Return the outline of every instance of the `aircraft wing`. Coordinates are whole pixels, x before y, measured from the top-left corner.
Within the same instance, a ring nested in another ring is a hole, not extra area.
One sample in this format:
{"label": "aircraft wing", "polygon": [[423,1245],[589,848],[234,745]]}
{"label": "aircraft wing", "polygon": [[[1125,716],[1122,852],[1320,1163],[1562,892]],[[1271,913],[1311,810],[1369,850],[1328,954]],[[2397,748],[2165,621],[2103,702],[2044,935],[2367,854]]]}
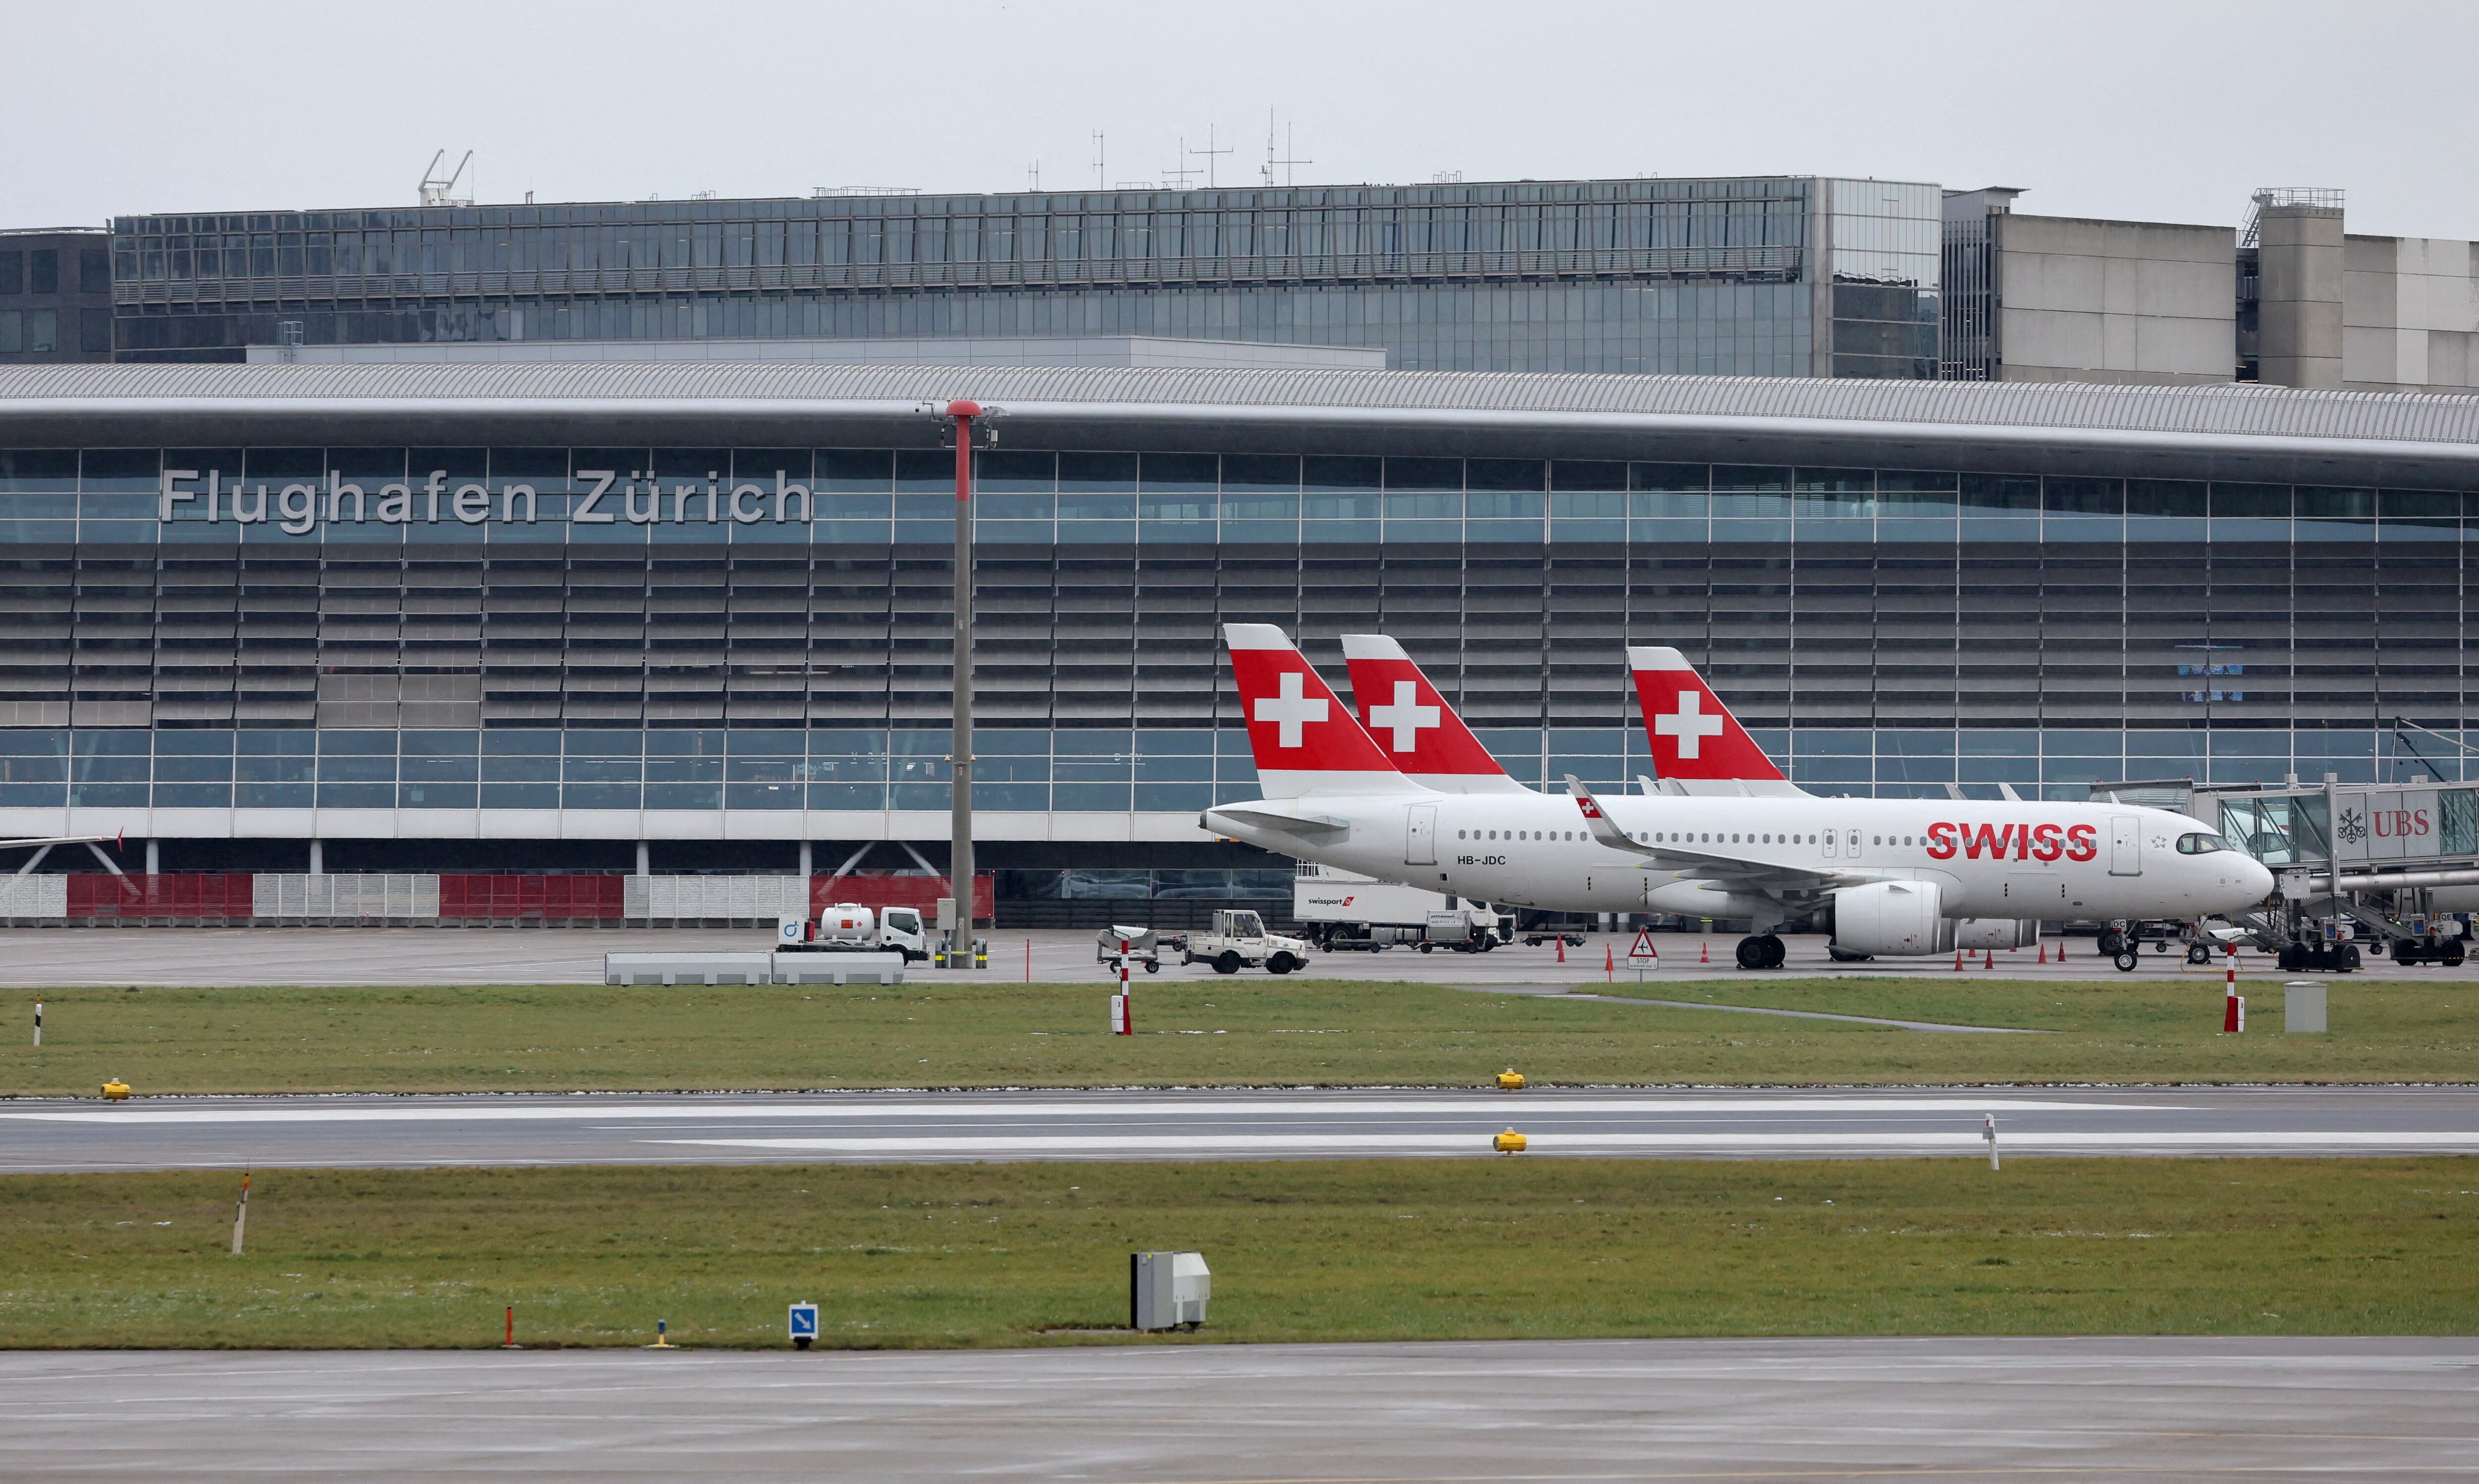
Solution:
{"label": "aircraft wing", "polygon": [[[1724,851],[1672,843],[1653,845],[1637,842],[1616,827],[1589,790],[1572,774],[1566,776],[1569,794],[1575,798],[1589,833],[1597,843],[1645,858],[1642,868],[1684,881],[1703,881],[1761,893],[1786,893],[1823,890],[1859,884],[1878,879],[1877,875],[1797,867],[1752,859]],[[1683,865],[1664,869],[1673,861]]]}

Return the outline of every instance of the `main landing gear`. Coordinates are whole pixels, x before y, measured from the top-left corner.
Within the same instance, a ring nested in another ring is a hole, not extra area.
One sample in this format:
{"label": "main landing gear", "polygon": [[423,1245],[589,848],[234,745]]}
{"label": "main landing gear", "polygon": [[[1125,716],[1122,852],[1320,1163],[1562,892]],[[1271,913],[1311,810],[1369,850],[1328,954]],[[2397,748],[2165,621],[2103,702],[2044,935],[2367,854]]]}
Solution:
{"label": "main landing gear", "polygon": [[1736,960],[1738,967],[1744,969],[1776,968],[1785,961],[1785,948],[1777,936],[1768,933],[1750,936],[1741,940],[1736,948]]}

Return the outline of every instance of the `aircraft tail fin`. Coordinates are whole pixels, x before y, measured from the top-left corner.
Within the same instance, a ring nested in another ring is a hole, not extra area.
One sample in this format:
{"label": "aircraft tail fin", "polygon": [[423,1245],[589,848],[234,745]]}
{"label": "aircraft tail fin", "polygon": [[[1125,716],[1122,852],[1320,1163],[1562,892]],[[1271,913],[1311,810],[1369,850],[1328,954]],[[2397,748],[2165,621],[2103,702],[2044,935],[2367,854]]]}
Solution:
{"label": "aircraft tail fin", "polygon": [[1407,792],[1419,788],[1396,767],[1278,626],[1231,622],[1223,627],[1263,793],[1268,798],[1296,797],[1314,793]]}
{"label": "aircraft tail fin", "polygon": [[1358,716],[1366,730],[1393,766],[1421,784],[1444,792],[1531,792],[1512,777],[1480,742],[1397,641],[1384,635],[1344,634],[1342,639]]}
{"label": "aircraft tail fin", "polygon": [[1630,645],[1627,655],[1658,775],[1662,780],[1783,783],[1786,778],[1676,647]]}

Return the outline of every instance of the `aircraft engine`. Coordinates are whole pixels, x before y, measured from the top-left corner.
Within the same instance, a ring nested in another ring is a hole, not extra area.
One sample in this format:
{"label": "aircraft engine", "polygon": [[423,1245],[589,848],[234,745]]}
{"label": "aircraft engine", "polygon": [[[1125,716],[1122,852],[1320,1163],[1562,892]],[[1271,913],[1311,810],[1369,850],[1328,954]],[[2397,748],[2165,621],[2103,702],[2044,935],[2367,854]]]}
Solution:
{"label": "aircraft engine", "polygon": [[1847,954],[1862,956],[1926,955],[1955,949],[1955,923],[1941,915],[1941,888],[1933,881],[1887,881],[1841,890],[1833,893],[1833,946]]}
{"label": "aircraft engine", "polygon": [[1964,949],[2008,949],[2033,945],[2038,940],[2038,919],[1965,918],[1955,922],[1954,946]]}

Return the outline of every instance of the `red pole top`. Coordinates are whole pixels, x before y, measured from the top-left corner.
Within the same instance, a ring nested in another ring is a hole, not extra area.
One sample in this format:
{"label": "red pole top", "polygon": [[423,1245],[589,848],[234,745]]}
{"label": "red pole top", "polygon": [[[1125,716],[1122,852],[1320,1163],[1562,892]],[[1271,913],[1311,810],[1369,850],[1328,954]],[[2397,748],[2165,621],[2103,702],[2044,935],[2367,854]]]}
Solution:
{"label": "red pole top", "polygon": [[979,403],[969,400],[957,400],[950,403],[946,410],[948,416],[968,418],[981,415],[983,410]]}

